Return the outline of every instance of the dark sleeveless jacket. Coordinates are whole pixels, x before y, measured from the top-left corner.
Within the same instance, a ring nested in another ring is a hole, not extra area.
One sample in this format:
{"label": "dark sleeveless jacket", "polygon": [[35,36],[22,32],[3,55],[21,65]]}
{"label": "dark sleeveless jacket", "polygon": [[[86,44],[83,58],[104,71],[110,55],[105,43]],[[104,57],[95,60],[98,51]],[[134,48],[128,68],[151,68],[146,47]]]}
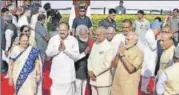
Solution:
{"label": "dark sleeveless jacket", "polygon": [[[81,59],[76,62],[75,63],[76,77],[78,79],[87,79],[88,77],[87,63],[88,55],[87,56]],[[83,53],[88,46],[88,43],[86,42],[81,41],[79,38],[77,38],[79,46],[79,52],[82,53]]]}

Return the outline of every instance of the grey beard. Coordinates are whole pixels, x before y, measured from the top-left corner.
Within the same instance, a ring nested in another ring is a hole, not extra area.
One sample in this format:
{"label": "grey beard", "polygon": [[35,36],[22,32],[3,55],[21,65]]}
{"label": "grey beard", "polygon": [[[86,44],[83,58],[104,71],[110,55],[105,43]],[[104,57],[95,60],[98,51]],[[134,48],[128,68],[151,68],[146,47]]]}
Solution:
{"label": "grey beard", "polygon": [[84,42],[87,42],[88,40],[88,38],[85,38],[79,37],[80,40]]}

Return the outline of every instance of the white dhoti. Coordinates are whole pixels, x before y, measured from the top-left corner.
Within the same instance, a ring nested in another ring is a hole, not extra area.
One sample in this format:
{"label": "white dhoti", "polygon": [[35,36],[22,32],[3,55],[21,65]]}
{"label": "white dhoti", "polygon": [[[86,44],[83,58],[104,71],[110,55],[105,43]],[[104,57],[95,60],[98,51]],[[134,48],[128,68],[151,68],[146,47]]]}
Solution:
{"label": "white dhoti", "polygon": [[52,81],[52,85],[50,89],[51,94],[49,95],[74,95],[75,91],[74,85],[74,81],[73,83],[67,83],[61,84],[63,83],[59,83]]}
{"label": "white dhoti", "polygon": [[111,93],[111,87],[110,86],[108,87],[97,87],[91,86],[92,91],[92,95],[110,95]]}
{"label": "white dhoti", "polygon": [[75,91],[75,95],[85,95],[86,86],[87,82],[87,80],[84,80],[76,79],[76,84],[75,82],[76,86],[75,84],[76,88]]}

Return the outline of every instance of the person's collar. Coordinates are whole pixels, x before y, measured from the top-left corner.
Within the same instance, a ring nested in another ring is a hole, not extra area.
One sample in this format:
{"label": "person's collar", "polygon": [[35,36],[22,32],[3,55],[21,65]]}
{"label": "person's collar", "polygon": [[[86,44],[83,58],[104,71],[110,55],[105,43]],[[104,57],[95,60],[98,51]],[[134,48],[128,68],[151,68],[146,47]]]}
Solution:
{"label": "person's collar", "polygon": [[111,17],[107,17],[108,22],[110,22],[110,23],[114,21],[111,19],[109,18]]}
{"label": "person's collar", "polygon": [[174,44],[173,44],[168,48],[165,50],[168,51],[169,49],[169,51],[174,48],[175,48]]}
{"label": "person's collar", "polygon": [[101,42],[97,42],[98,45],[105,43],[107,40],[108,39],[105,39]]}
{"label": "person's collar", "polygon": [[139,22],[144,22],[145,20],[145,18],[141,18],[143,19],[138,19]]}
{"label": "person's collar", "polygon": [[[131,33],[129,32],[125,32],[123,33],[125,37],[128,33]],[[132,32],[132,31],[131,30],[131,32]]]}
{"label": "person's collar", "polygon": [[131,50],[137,47],[135,46],[137,45],[134,45],[128,48],[125,49],[127,50]]}
{"label": "person's collar", "polygon": [[87,16],[85,15],[83,16],[79,15],[80,18],[85,18]]}

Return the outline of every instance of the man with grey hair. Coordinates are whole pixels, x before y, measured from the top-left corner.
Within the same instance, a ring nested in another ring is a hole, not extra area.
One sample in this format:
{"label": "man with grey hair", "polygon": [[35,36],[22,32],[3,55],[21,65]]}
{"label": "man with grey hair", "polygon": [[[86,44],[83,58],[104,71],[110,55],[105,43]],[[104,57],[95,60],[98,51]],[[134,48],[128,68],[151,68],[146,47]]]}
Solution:
{"label": "man with grey hair", "polygon": [[113,53],[114,49],[113,50],[112,45],[107,41],[105,37],[106,37],[106,31],[105,27],[101,27],[103,26],[99,27],[98,27],[96,31],[96,40],[92,48],[92,50],[89,56],[88,61],[88,74],[90,78],[90,82],[92,90],[92,95],[110,95],[111,89],[112,80],[112,76],[110,71],[111,63],[113,58],[114,52]]}
{"label": "man with grey hair", "polygon": [[85,53],[85,56],[77,61],[76,63],[75,61],[76,77],[76,90],[75,95],[85,95],[85,89],[87,84],[88,78],[87,62],[87,61],[89,54],[90,51],[89,40],[92,40],[93,42],[93,39],[89,37],[89,31],[87,27],[88,26],[83,25],[79,25],[76,29],[76,37],[78,41],[79,48],[79,52],[82,54]]}
{"label": "man with grey hair", "polygon": [[143,55],[142,51],[136,46],[138,39],[137,34],[133,32],[129,32],[126,36],[125,41],[125,47],[122,43],[120,46],[118,50],[118,52],[115,58],[115,62],[117,65],[117,66],[114,78],[112,87],[112,91],[111,95],[138,95],[138,88],[140,79],[141,67],[142,67]]}
{"label": "man with grey hair", "polygon": [[17,17],[15,15],[16,7],[12,5],[10,6],[9,7],[9,12],[10,10],[9,15],[13,16],[12,17],[12,23],[17,26]]}
{"label": "man with grey hair", "polygon": [[179,80],[178,78],[179,74],[178,69],[179,71],[179,47],[177,46],[174,51],[174,57],[173,55],[174,64],[170,67],[169,67],[162,72],[162,73],[159,77],[159,79],[157,83],[156,88],[157,95],[179,95]]}
{"label": "man with grey hair", "polygon": [[[11,51],[12,44],[15,39],[17,36],[17,31],[16,27],[12,22],[12,16],[8,15],[4,15],[6,16],[3,16],[3,19],[6,26],[5,28],[5,32],[3,36],[2,34],[3,38],[6,38],[2,41],[5,43],[5,47],[1,49],[5,50],[4,51],[5,58],[6,57],[8,57],[9,53],[10,49]],[[4,60],[7,62],[8,64],[8,60]]]}
{"label": "man with grey hair", "polygon": [[[114,27],[108,27],[106,33],[106,38],[113,47],[114,49],[114,56],[117,54],[118,48],[120,44],[125,43],[125,39],[124,35],[120,33],[121,34],[116,33],[116,31]],[[112,67],[111,72],[114,77],[115,70],[116,69]]]}
{"label": "man with grey hair", "polygon": [[[35,27],[38,20],[38,16],[41,14],[47,15],[46,14],[46,12],[44,8],[40,7],[38,11],[38,13],[37,13],[33,15],[32,14],[31,20],[31,24],[30,25],[33,30],[35,30]],[[45,19],[46,21],[46,18]]]}

